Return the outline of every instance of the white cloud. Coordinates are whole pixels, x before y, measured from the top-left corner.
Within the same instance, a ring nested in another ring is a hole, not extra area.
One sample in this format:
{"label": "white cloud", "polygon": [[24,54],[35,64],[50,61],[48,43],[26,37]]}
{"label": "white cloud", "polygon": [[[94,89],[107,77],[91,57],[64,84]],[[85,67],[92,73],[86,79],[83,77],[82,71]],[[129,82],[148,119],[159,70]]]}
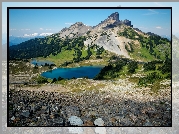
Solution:
{"label": "white cloud", "polygon": [[159,26],[155,27],[158,29],[162,29],[163,28]]}
{"label": "white cloud", "polygon": [[145,14],[142,15],[151,15],[158,14],[158,12],[152,9],[148,9],[149,12]]}
{"label": "white cloud", "polygon": [[34,33],[32,34],[25,34],[22,36],[27,37],[32,37],[40,35],[38,33]]}
{"label": "white cloud", "polygon": [[43,33],[39,34],[39,36],[46,36],[54,34],[52,33]]}
{"label": "white cloud", "polygon": [[25,30],[31,30],[29,29],[21,29],[22,31]]}
{"label": "white cloud", "polygon": [[53,30],[51,29],[45,29],[48,30]]}
{"label": "white cloud", "polygon": [[41,30],[43,30],[43,28],[38,28]]}
{"label": "white cloud", "polygon": [[12,31],[17,30],[15,29],[9,29]]}
{"label": "white cloud", "polygon": [[65,23],[67,25],[72,25],[74,23],[67,23],[69,22]]}
{"label": "white cloud", "polygon": [[141,29],[149,29],[146,27],[138,27]]}
{"label": "white cloud", "polygon": [[33,36],[38,36],[38,33],[34,33],[34,34],[31,35]]}
{"label": "white cloud", "polygon": [[31,35],[25,34],[22,36],[27,37]]}
{"label": "white cloud", "polygon": [[54,34],[52,33],[40,33],[42,34],[37,33],[33,33],[31,34],[24,34],[23,37],[29,37],[42,36],[46,36]]}

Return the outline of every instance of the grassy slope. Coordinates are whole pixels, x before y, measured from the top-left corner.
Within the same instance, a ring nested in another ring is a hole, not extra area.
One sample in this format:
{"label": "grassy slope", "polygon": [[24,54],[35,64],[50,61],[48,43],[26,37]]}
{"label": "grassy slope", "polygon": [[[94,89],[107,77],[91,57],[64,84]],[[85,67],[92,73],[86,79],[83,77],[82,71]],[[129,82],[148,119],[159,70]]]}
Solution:
{"label": "grassy slope", "polygon": [[[152,47],[154,51],[158,57],[153,56],[155,55],[150,54],[148,49],[146,47],[142,47],[142,42],[137,38],[135,38],[136,36],[139,37],[139,34],[133,30],[134,29],[127,27],[129,28],[124,28],[126,29],[122,32],[119,32],[118,34],[119,36],[123,36],[130,39],[134,41],[137,40],[140,42],[140,49],[138,48],[133,44],[132,47],[134,50],[133,52],[128,52],[131,57],[135,60],[148,61],[156,60],[158,58],[162,60],[166,59],[165,58],[165,54],[167,53],[171,54],[171,45],[163,39],[162,38],[161,44],[155,44],[155,42],[153,47]],[[150,39],[146,37],[143,36],[145,35],[140,35],[142,40],[143,40],[144,44],[148,46],[149,44],[145,42],[149,42]],[[154,42],[154,40],[151,41]],[[164,44],[166,45],[163,45]]]}
{"label": "grassy slope", "polygon": [[74,59],[73,58],[74,50],[63,50],[63,51],[54,56],[53,54],[52,56],[52,54],[47,57],[48,58],[39,57],[36,59],[41,60],[46,60],[54,62],[57,66],[58,66],[66,61],[70,61]]}
{"label": "grassy slope", "polygon": [[155,57],[149,53],[149,52],[146,48],[142,47],[139,49],[134,49],[134,52],[133,53],[129,53],[131,57],[135,59],[136,60],[137,60],[146,61],[144,62],[155,60]]}
{"label": "grassy slope", "polygon": [[[50,54],[47,58],[39,57],[38,56],[37,60],[46,60],[54,62],[57,66],[59,66],[65,62],[68,61],[68,62],[74,60],[72,59],[76,56],[75,53],[74,49],[70,50],[68,50],[62,49],[62,51],[56,55],[55,56],[51,54],[51,56]],[[91,53],[92,51],[92,56],[90,57],[89,62],[87,60],[81,61],[77,64],[80,65],[107,65],[107,61],[109,60],[110,56],[114,55],[113,54],[113,53],[107,51],[103,51],[103,54],[102,52],[101,56],[103,60],[97,59],[96,58],[96,53],[95,49],[90,48]],[[87,55],[87,47],[84,46],[82,50],[82,53],[81,58],[86,57]],[[94,61],[93,63],[93,60],[100,60],[98,61]],[[72,66],[76,66],[74,65],[76,64],[72,65]]]}

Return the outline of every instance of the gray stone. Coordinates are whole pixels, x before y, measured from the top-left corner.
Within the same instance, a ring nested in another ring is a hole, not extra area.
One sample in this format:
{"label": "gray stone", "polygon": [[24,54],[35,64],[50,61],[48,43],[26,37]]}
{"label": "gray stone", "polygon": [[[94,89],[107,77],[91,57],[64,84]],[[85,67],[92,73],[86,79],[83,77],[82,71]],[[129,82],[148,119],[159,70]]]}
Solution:
{"label": "gray stone", "polygon": [[153,124],[149,121],[147,120],[145,124],[143,125],[146,126],[153,126]]}
{"label": "gray stone", "polygon": [[22,110],[22,111],[21,115],[27,118],[28,118],[30,114],[29,111],[30,110]]}
{"label": "gray stone", "polygon": [[69,106],[65,107],[65,108],[64,112],[66,113],[67,117],[74,116],[79,116],[80,114],[79,108],[75,106]]}
{"label": "gray stone", "polygon": [[75,116],[70,116],[72,117],[68,118],[68,122],[69,121],[71,125],[77,126],[81,126],[83,123],[83,122],[79,117]]}
{"label": "gray stone", "polygon": [[103,122],[102,118],[97,118],[94,122],[95,125],[98,126],[104,126],[104,120]]}
{"label": "gray stone", "polygon": [[11,120],[15,120],[15,119],[14,115],[11,119]]}
{"label": "gray stone", "polygon": [[61,125],[59,126],[64,125],[64,121],[63,118],[59,117],[54,119],[53,118],[53,122],[55,126],[58,126]]}

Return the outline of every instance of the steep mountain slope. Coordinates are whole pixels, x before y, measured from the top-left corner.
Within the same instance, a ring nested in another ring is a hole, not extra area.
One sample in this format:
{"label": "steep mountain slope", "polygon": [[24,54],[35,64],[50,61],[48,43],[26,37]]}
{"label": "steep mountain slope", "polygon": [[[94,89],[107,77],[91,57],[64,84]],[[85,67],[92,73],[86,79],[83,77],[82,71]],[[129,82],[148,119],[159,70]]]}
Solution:
{"label": "steep mountain slope", "polygon": [[[77,61],[81,61],[82,59],[89,59],[91,56],[100,58],[101,54],[98,51],[99,48],[103,48],[107,51],[115,54],[120,55],[123,57],[129,58],[141,61],[150,61],[158,59],[161,60],[165,60],[166,56],[171,57],[171,42],[167,39],[159,36],[150,32],[146,33],[143,32],[137,28],[133,28],[133,25],[131,25],[131,21],[127,20],[119,20],[119,15],[117,12],[112,14],[106,19],[97,25],[93,27],[84,25],[82,22],[77,22],[69,27],[62,29],[59,33],[48,36],[44,38],[38,38],[27,41],[15,46],[10,47],[10,59],[18,58],[22,59],[23,58],[30,58],[43,57],[45,58],[51,56],[61,57],[60,55],[63,53],[71,53],[71,59]],[[88,52],[88,57],[86,58],[87,54]],[[94,46],[96,47],[94,50]]]}
{"label": "steep mountain slope", "polygon": [[[110,30],[106,30],[102,32],[103,33],[99,32],[94,34],[89,34],[86,41],[84,43],[87,47],[88,43],[89,45],[96,44],[101,47],[103,46],[104,48],[105,49],[109,51],[113,52],[119,55],[122,55],[128,58],[129,58],[129,56],[127,52],[123,46],[120,39],[118,38],[117,37],[117,33],[113,32]],[[125,41],[128,41],[128,39],[125,39]],[[94,33],[93,31],[92,33]]]}

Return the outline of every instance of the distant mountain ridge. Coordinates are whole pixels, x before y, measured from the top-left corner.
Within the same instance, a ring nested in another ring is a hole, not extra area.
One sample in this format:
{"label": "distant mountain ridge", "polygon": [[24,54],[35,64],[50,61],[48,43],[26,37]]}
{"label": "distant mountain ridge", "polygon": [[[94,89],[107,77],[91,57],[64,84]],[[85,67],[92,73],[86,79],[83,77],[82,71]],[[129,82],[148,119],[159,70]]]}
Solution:
{"label": "distant mountain ridge", "polygon": [[46,36],[21,36],[23,37],[17,36],[9,36],[9,46],[16,45],[29,40],[31,39],[38,38],[43,38]]}
{"label": "distant mountain ridge", "polygon": [[[34,43],[41,48],[40,44],[41,45],[47,45],[51,44],[51,45],[56,47],[61,46],[59,47],[62,51],[71,50],[72,45],[73,46],[78,48],[78,54],[80,50],[78,46],[81,46],[81,49],[85,47],[87,48],[92,47],[96,45],[103,48],[108,51],[124,57],[133,59],[138,60],[146,60],[163,59],[166,57],[164,53],[171,54],[170,50],[171,42],[167,39],[159,36],[151,32],[146,33],[137,28],[133,28],[131,21],[126,19],[121,21],[119,18],[119,13],[115,12],[109,16],[103,21],[102,21],[97,25],[92,27],[86,25],[81,22],[77,22],[68,28],[64,28],[58,33],[47,36],[44,38],[40,38],[35,40],[31,40],[28,42],[19,44],[21,48],[27,44],[29,45]],[[11,49],[13,53],[17,52],[18,47],[14,47]],[[53,49],[50,51],[54,54],[60,53],[61,51],[53,52]],[[27,51],[24,47],[21,52]],[[28,58],[30,55],[28,53]],[[49,45],[47,48],[49,49]],[[23,54],[25,57],[24,53]]]}

